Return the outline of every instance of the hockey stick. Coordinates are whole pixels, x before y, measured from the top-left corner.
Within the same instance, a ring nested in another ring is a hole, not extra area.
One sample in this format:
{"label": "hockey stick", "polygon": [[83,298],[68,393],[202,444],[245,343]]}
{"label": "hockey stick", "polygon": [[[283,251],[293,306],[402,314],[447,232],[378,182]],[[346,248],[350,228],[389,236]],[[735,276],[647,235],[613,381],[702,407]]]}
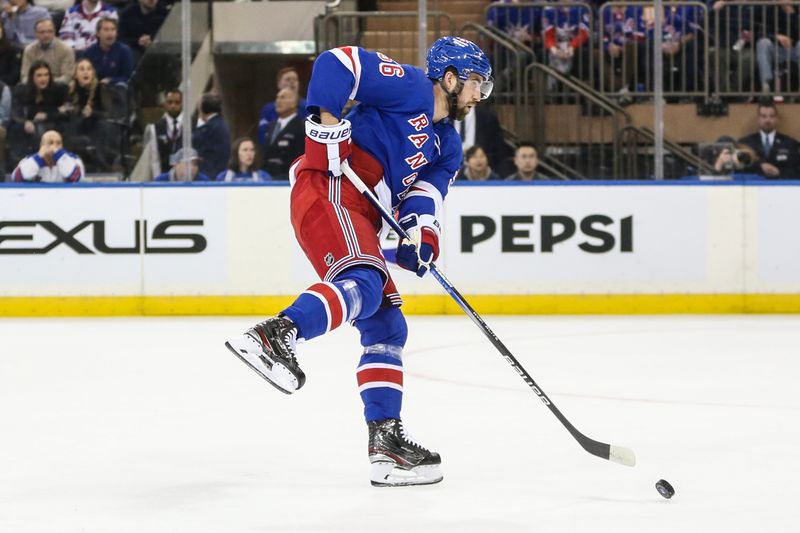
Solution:
{"label": "hockey stick", "polygon": [[[541,389],[513,355],[434,263],[430,263],[430,272],[462,309],[480,329],[505,359],[585,450],[594,455],[624,465],[635,466],[635,456],[632,450],[624,447],[611,445],[594,440],[586,436],[576,429]],[[384,220],[388,223],[401,239],[410,239],[407,233],[395,219],[379,201],[374,194],[351,168],[347,162],[343,162],[341,167],[343,172],[358,190],[379,212]]]}

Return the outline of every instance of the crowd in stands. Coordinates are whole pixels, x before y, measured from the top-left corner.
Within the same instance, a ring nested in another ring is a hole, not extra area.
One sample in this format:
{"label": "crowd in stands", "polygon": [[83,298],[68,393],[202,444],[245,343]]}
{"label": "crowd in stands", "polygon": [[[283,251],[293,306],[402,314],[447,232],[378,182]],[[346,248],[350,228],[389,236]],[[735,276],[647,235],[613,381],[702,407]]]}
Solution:
{"label": "crowd in stands", "polygon": [[[125,91],[138,61],[151,45],[170,8],[169,0],[130,0],[107,5],[103,0],[83,0],[73,6],[54,0],[46,8],[24,0],[5,0],[0,31],[0,149],[15,166],[12,180],[74,180],[75,172],[60,171],[60,161],[81,160],[80,171],[114,169],[119,134],[105,118],[113,114],[113,94]],[[191,115],[197,117],[191,132],[192,151],[183,155],[184,94],[174,88],[163,93],[163,116],[145,129],[144,143],[149,149],[149,174],[156,181],[254,181],[289,180],[289,166],[304,150],[304,123],[307,113],[298,70],[289,66],[277,72],[275,99],[262,107],[255,136],[234,139],[223,114],[220,95],[206,92]],[[648,57],[653,38],[653,9],[640,4],[628,5],[589,0],[570,4],[528,6],[520,10],[506,9],[515,2],[498,1],[488,11],[488,23],[532,47],[539,59],[559,72],[586,78],[591,57],[607,66],[602,83],[621,93],[650,78]],[[758,10],[739,5],[729,7],[726,0],[712,0],[703,12],[695,4],[666,6],[662,52],[666,58],[683,58],[678,69],[672,61],[668,75],[687,91],[695,90],[696,71],[705,67],[696,47],[702,39],[702,16],[728,16],[738,20],[731,28],[759,28],[757,35],[728,31],[723,44],[751,50],[764,92],[773,91],[777,61],[789,68],[800,60],[800,26],[791,6],[774,2]],[[463,120],[454,122],[464,149],[464,164],[456,179],[471,181],[526,181],[554,179],[541,166],[536,145],[523,141],[513,147],[506,143],[497,117],[488,105],[474,107]],[[777,107],[768,104],[758,105],[759,132],[732,143],[733,148],[714,152],[714,167],[773,178],[800,176],[800,154],[796,140],[777,132]],[[43,154],[45,135],[51,149],[55,133],[62,146]],[[503,76],[502,58],[494,57],[498,78]]]}
{"label": "crowd in stands", "polygon": [[[686,94],[707,89],[724,93],[756,90],[770,95],[782,89],[800,90],[800,15],[796,6],[785,2],[753,0],[750,6],[726,0],[707,0],[703,2],[682,2],[664,6],[662,38],[665,91]],[[585,80],[595,80],[595,87],[605,92],[647,92],[653,89],[652,63],[655,20],[655,11],[651,5],[592,0],[548,6],[543,3],[536,6],[515,6],[517,0],[501,0],[493,2],[487,13],[487,24],[530,46],[537,61],[547,64],[562,73],[568,73]],[[705,76],[713,70],[720,74],[708,78],[709,87],[704,86]]]}
{"label": "crowd in stands", "polygon": [[[113,5],[102,0],[3,0],[0,18],[0,170],[3,175],[17,165],[11,179],[27,179],[28,172],[17,173],[23,162],[43,141],[45,132],[57,132],[65,148],[78,157],[89,171],[104,172],[120,169],[119,148],[123,132],[114,119],[127,114],[128,87],[137,62],[152,43],[174,0],[116,0]],[[49,181],[55,173],[38,174],[38,179]],[[41,156],[41,160],[47,162],[55,159]]]}

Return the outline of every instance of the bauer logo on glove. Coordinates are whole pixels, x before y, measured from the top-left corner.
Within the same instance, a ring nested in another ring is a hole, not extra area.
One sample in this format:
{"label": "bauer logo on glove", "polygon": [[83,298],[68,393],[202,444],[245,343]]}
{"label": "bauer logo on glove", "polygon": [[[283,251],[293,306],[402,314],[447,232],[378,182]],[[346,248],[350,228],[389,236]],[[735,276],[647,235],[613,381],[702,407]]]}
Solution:
{"label": "bauer logo on glove", "polygon": [[309,167],[328,172],[335,177],[342,176],[341,163],[351,155],[352,149],[350,142],[351,132],[351,123],[343,118],[338,124],[332,125],[322,124],[318,115],[311,115],[306,119],[305,128],[306,132],[305,153],[305,159]]}

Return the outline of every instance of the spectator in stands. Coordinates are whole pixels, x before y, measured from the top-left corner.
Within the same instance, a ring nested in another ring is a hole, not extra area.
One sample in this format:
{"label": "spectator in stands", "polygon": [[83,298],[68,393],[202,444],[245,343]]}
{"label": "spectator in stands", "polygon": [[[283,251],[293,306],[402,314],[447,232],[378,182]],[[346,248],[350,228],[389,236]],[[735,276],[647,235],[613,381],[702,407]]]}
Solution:
{"label": "spectator in stands", "polygon": [[489,165],[502,176],[511,172],[511,160],[513,153],[503,140],[503,133],[497,117],[490,108],[482,106],[475,106],[469,112],[463,121],[452,121],[462,140],[462,149],[465,151],[476,144],[483,148],[489,161]]}
{"label": "spectator in stands", "polygon": [[[113,7],[100,0],[82,0],[81,2],[69,9],[63,20],[59,33],[59,37],[77,52],[82,52],[98,40],[97,29],[99,21],[109,18],[118,21],[118,13]],[[95,68],[100,72],[96,64]]]}
{"label": "spectator in stands", "polygon": [[455,178],[460,179],[474,181],[501,180],[500,176],[489,167],[489,161],[485,152],[480,145],[474,145],[465,152],[464,157],[465,163]]}
{"label": "spectator in stands", "polygon": [[752,33],[753,5],[729,5],[728,0],[708,0],[711,7],[708,11],[708,28],[714,40],[709,41],[713,51],[708,59],[717,63],[711,76],[712,81],[719,83],[718,91],[730,92],[735,91],[750,91],[754,81],[754,56],[752,43],[753,37]]}
{"label": "spectator in stands", "polygon": [[[665,90],[679,92],[689,92],[704,88],[699,83],[697,76],[703,60],[698,32],[700,28],[702,15],[698,7],[689,5],[673,5],[664,7],[662,46],[662,51],[664,58]],[[652,20],[647,20],[649,34],[648,38],[653,43],[653,28],[655,20],[653,15]]]}
{"label": "spectator in stands", "polygon": [[47,9],[53,19],[56,29],[60,28],[61,24],[66,13],[69,9],[75,5],[76,0],[36,0],[36,5],[43,8]]}
{"label": "spectator in stands", "polygon": [[170,156],[171,170],[155,177],[153,181],[174,181],[178,182],[195,181],[210,181],[209,177],[201,171],[199,163],[201,159],[197,152],[193,149],[189,150],[190,169],[191,175],[186,174],[186,166],[183,160],[183,148]]}
{"label": "spectator in stands", "polygon": [[[298,94],[298,115],[304,120],[308,115],[306,108],[306,99],[299,96],[299,76],[297,70],[292,67],[286,67],[278,71],[277,78],[277,88],[279,92],[286,88],[293,90]],[[276,110],[276,100],[268,103],[262,108],[259,124],[258,140],[260,145],[265,146],[265,136],[268,124],[278,118],[278,114]]]}
{"label": "spectator in stands", "polygon": [[645,41],[645,34],[640,31],[635,31],[640,17],[638,7],[617,4],[606,8],[603,12],[603,48],[605,64],[603,70],[602,88],[606,91],[618,91],[624,99],[628,93],[636,88],[637,80],[646,80],[645,69],[647,49]]}
{"label": "spectator in stands", "polygon": [[511,37],[531,47],[541,29],[541,6],[514,6],[514,4],[522,3],[526,0],[499,0],[492,3],[487,12],[487,21],[488,25],[506,33]]}
{"label": "spectator in stands", "polygon": [[771,93],[779,88],[775,86],[775,73],[772,69],[777,65],[781,71],[788,71],[793,63],[797,66],[800,62],[800,28],[798,28],[798,19],[794,6],[787,3],[778,2],[767,6],[756,6],[756,23],[760,28],[756,45],[756,57],[763,93]]}
{"label": "spectator in stands", "polygon": [[65,120],[67,87],[53,80],[49,65],[43,61],[37,61],[32,64],[28,72],[28,82],[19,84],[15,89],[12,100],[12,122],[9,134],[9,144],[15,159],[21,159],[21,155],[33,152],[39,139],[45,131],[60,128]]}
{"label": "spectator in stands", "polygon": [[55,27],[52,19],[41,19],[35,25],[36,40],[24,48],[21,71],[22,75],[21,82],[27,82],[27,71],[34,62],[42,60],[48,63],[55,81],[67,85],[72,79],[75,68],[75,57],[72,48],[55,36]]}
{"label": "spectator in stands", "polygon": [[276,110],[279,117],[267,125],[265,135],[264,154],[265,162],[264,169],[276,179],[288,179],[289,168],[294,159],[303,154],[305,147],[305,138],[304,119],[300,115],[297,108],[298,98],[297,92],[289,88],[285,88],[278,92],[276,100]]}
{"label": "spectator in stands", "polygon": [[[604,82],[604,88],[619,90],[624,94],[633,89],[652,90],[652,44],[654,40],[655,14],[652,7],[618,5],[604,11],[603,47],[606,53],[609,66]],[[662,38],[662,54],[664,59],[665,91],[680,92],[690,92],[697,89],[697,72],[701,66],[702,54],[698,53],[697,33],[699,26],[700,15],[697,7],[685,5],[664,7]],[[622,71],[622,80],[616,77]]]}
{"label": "spectator in stands", "polygon": [[201,158],[200,171],[207,176],[216,176],[226,168],[231,148],[231,135],[227,124],[222,115],[222,98],[216,93],[204,93],[198,106],[199,116],[198,124],[192,134],[192,144],[196,149]]}
{"label": "spectator in stands", "polygon": [[108,116],[102,96],[103,87],[99,82],[94,67],[88,59],[82,58],[76,65],[74,76],[69,85],[67,101],[65,105],[68,119],[66,130],[69,145],[75,147],[75,151],[79,153],[86,164],[100,171],[109,168],[112,157],[109,153],[107,139],[111,137],[106,128],[104,120]]}
{"label": "spectator in stands", "polygon": [[759,131],[743,138],[739,142],[752,148],[760,160],[755,162],[747,171],[761,175],[767,178],[792,179],[800,178],[800,155],[798,142],[787,135],[776,132],[779,122],[778,112],[774,103],[770,101],[765,101],[758,104],[757,111],[757,119]]}
{"label": "spectator in stands", "polygon": [[13,88],[20,79],[20,59],[21,51],[11,44],[5,33],[4,27],[0,23],[0,80],[8,86]]}
{"label": "spectator in stands", "polygon": [[4,28],[10,42],[15,46],[21,49],[35,40],[35,24],[40,20],[46,18],[51,18],[49,12],[44,8],[33,5],[27,0],[8,0],[3,6],[2,21]]}
{"label": "spectator in stands", "polygon": [[[542,34],[544,45],[548,55],[548,64],[563,74],[575,73],[584,79],[588,77],[589,71],[589,26],[590,14],[585,7],[560,5],[562,6],[544,8],[542,16]],[[555,85],[554,78],[548,78],[548,86],[552,89]]]}
{"label": "spectator in stands", "polygon": [[546,178],[537,173],[538,161],[538,151],[532,143],[526,142],[520,142],[515,151],[514,161],[517,171],[504,179],[507,181],[530,181],[544,179]]}
{"label": "spectator in stands", "polygon": [[266,172],[258,168],[256,146],[253,140],[248,137],[242,137],[233,142],[231,157],[228,163],[228,168],[216,176],[216,181],[238,182],[247,181],[271,181],[272,177]]}
{"label": "spectator in stands", "polygon": [[129,47],[117,40],[118,30],[118,23],[116,19],[103,17],[97,24],[97,42],[92,45],[84,51],[83,56],[91,61],[101,82],[105,85],[126,85],[131,77],[134,67],[133,55]]}
{"label": "spectator in stands", "polygon": [[145,133],[145,144],[149,146],[152,176],[156,176],[170,169],[169,157],[182,146],[182,122],[183,118],[182,107],[182,92],[176,88],[165,92],[163,104],[164,115],[156,122],[147,126]]}
{"label": "spectator in stands", "polygon": [[169,12],[164,3],[157,0],[138,0],[121,11],[120,16],[120,40],[131,48],[130,49],[140,58],[151,44]]}
{"label": "spectator in stands", "polygon": [[2,181],[5,175],[6,169],[5,162],[6,146],[7,134],[11,119],[11,111],[12,103],[11,90],[4,82],[0,81],[0,181]]}
{"label": "spectator in stands", "polygon": [[54,130],[48,130],[42,136],[38,152],[25,157],[19,163],[11,175],[15,182],[76,182],[83,178],[85,174],[83,163],[80,158],[64,149],[61,134]]}
{"label": "spectator in stands", "polygon": [[[523,61],[526,66],[537,57],[541,60],[547,54],[542,49],[542,5],[514,5],[521,3],[525,4],[525,0],[499,0],[491,3],[487,12],[487,25],[507,34],[511,39],[532,49],[535,53],[529,54],[525,53]],[[517,82],[517,65],[510,55],[498,49],[490,55],[495,73],[494,92],[513,90]]]}

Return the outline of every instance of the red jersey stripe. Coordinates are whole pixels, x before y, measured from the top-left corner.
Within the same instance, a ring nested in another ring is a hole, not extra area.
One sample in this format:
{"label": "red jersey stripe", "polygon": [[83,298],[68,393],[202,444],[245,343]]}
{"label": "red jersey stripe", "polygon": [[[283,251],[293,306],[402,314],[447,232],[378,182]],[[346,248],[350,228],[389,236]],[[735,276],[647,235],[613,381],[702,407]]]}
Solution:
{"label": "red jersey stripe", "polygon": [[358,385],[360,386],[370,382],[374,382],[378,381],[394,383],[403,386],[403,372],[400,370],[381,368],[375,368],[373,369],[367,369],[357,372]]}
{"label": "red jersey stripe", "polygon": [[314,291],[323,296],[327,302],[331,318],[331,322],[329,326],[329,330],[333,330],[341,325],[343,321],[344,313],[339,295],[334,291],[336,290],[329,285],[324,283],[318,283],[309,288],[310,291]]}

